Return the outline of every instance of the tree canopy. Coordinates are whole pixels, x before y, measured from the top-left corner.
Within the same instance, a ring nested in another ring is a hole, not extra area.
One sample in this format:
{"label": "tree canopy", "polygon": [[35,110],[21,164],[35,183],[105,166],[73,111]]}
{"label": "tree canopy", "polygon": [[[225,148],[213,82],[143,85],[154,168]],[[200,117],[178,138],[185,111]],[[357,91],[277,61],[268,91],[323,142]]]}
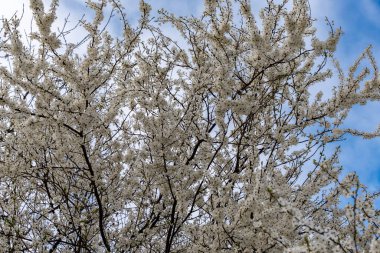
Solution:
{"label": "tree canopy", "polygon": [[[380,212],[373,205],[379,193],[369,192],[354,173],[342,176],[338,149],[332,154],[326,151],[327,145],[341,140],[348,134],[372,138],[377,137],[380,131],[368,132],[344,128],[343,123],[353,105],[380,100],[380,75],[370,47],[362,53],[346,74],[333,55],[342,32],[332,26],[329,36],[324,39],[318,38],[307,0],[279,1],[267,0],[267,6],[255,17],[248,0],[205,0],[203,14],[198,17],[179,17],[162,9],[156,18],[150,14],[150,5],[140,0],[140,19],[136,26],[129,25],[127,13],[120,0],[85,1],[94,14],[92,19],[81,18],[75,27],[66,24],[58,29],[53,28],[57,17],[58,0],[52,0],[49,8],[44,8],[43,0],[29,0],[35,29],[24,35],[20,29],[20,18],[3,19],[0,41],[0,247],[8,252],[351,252],[380,252]],[[333,75],[340,77],[328,96],[312,92],[311,87],[321,87]],[[171,24],[181,38],[170,37],[160,28],[162,24]],[[117,36],[109,31],[109,22],[119,22],[122,31]],[[76,29],[83,31],[83,37],[76,43],[69,35]]]}

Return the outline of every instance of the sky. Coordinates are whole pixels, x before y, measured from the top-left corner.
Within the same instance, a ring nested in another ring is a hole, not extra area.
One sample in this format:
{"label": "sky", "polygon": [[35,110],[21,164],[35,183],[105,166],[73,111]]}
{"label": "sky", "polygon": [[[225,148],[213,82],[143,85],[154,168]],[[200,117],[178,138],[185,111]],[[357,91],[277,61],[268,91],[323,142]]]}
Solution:
{"label": "sky", "polygon": [[[344,33],[337,47],[336,57],[346,71],[364,49],[372,44],[374,56],[380,64],[380,0],[311,0],[312,15],[318,19],[317,24],[317,29],[320,29],[322,34],[327,31],[323,21],[326,16],[333,21],[337,27],[341,27]],[[340,162],[346,171],[357,171],[361,180],[371,190],[376,191],[380,191],[380,138],[369,140],[364,140],[359,137],[350,137],[348,136],[344,142],[340,143],[341,147]],[[365,130],[375,130],[380,123],[380,102],[371,102],[364,106],[354,106],[345,122],[345,126]]]}
{"label": "sky", "polygon": [[[349,67],[368,45],[372,45],[375,57],[380,64],[380,0],[309,0],[310,2],[312,16],[316,19],[315,25],[321,38],[326,37],[329,29],[325,22],[326,17],[333,21],[336,27],[341,27],[344,33],[337,47],[336,57],[346,72]],[[340,143],[341,147],[340,162],[346,172],[351,171],[356,171],[362,181],[372,191],[380,191],[380,138],[369,140],[364,140],[358,137],[347,137],[345,141]],[[354,106],[345,123],[345,127],[350,127],[362,130],[375,130],[380,123],[380,102],[371,102],[364,106]],[[146,0],[153,6],[153,13],[160,7],[178,15],[199,15],[202,11],[203,0]],[[24,5],[24,14],[23,23],[27,31],[30,26],[31,15],[28,11],[29,0],[1,1],[0,16],[9,17],[17,11],[19,16]],[[63,24],[63,20],[70,12],[70,20],[74,21],[81,17],[86,10],[84,6],[84,0],[62,0],[58,15],[59,17],[58,25]],[[138,0],[122,0],[132,25],[138,14]],[[257,10],[265,5],[265,0],[252,0],[252,9]],[[116,25],[113,32],[118,33]],[[44,0],[48,4],[50,0]],[[331,79],[332,83],[337,80]],[[74,33],[73,36],[80,35]],[[331,145],[330,150],[334,150]]]}

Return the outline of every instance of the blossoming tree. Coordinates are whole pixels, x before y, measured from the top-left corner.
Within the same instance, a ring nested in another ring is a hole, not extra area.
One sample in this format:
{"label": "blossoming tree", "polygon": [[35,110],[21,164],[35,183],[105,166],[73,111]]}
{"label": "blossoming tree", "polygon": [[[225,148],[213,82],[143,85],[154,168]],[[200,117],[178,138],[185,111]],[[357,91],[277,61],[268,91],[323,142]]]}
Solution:
{"label": "blossoming tree", "polygon": [[[331,155],[325,151],[326,146],[350,134],[371,138],[379,135],[379,131],[369,133],[341,127],[352,105],[380,99],[379,72],[369,47],[345,74],[332,55],[342,31],[332,28],[329,37],[324,40],[317,39],[307,0],[277,1],[268,0],[259,17],[253,16],[249,0],[206,0],[202,17],[178,17],[162,10],[157,18],[150,18],[150,6],[141,0],[139,25],[132,27],[120,2],[116,0],[87,1],[87,6],[95,12],[93,20],[82,19],[74,29],[85,29],[84,39],[74,44],[69,38],[72,28],[53,29],[59,0],[52,0],[49,9],[44,8],[42,0],[29,0],[36,29],[26,36],[21,34],[18,17],[3,20],[0,43],[1,62],[0,79],[0,247],[9,252],[376,252],[380,249],[379,211],[373,208],[377,193],[369,193],[354,173],[341,177],[337,151]],[[335,73],[340,77],[329,96],[311,93],[311,87],[321,87]],[[120,17],[122,34],[114,37],[107,29],[108,20]],[[159,27],[163,23],[173,25],[182,38],[168,37]],[[334,72],[326,67],[327,62],[334,62]],[[360,68],[362,61],[367,61],[369,68]],[[106,8],[112,9],[110,16],[105,16]]]}

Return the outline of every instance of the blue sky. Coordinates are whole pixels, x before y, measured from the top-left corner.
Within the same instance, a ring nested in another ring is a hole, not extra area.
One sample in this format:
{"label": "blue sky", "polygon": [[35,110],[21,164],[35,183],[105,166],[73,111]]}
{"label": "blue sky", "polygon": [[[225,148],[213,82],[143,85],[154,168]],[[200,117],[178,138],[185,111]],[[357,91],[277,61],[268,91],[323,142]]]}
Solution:
{"label": "blue sky", "polygon": [[[322,34],[327,30],[323,23],[324,16],[327,16],[334,21],[335,25],[342,28],[344,33],[337,48],[336,57],[340,60],[342,67],[346,70],[355,60],[358,55],[370,44],[373,46],[373,51],[379,65],[380,62],[380,0],[311,0],[311,6],[315,5],[315,10],[312,9],[312,14],[318,19],[317,24],[317,28],[321,29]],[[372,190],[380,190],[380,138],[369,140],[364,140],[358,137],[347,137],[346,141],[341,143],[341,152],[340,161],[346,171],[357,171],[362,181]],[[371,102],[364,106],[355,106],[346,121],[344,126],[366,130],[375,130],[380,123],[380,102]]]}
{"label": "blue sky", "polygon": [[[322,38],[326,36],[328,29],[324,21],[326,16],[335,23],[335,27],[342,27],[344,34],[338,46],[336,56],[345,70],[353,63],[358,55],[370,44],[373,46],[373,51],[380,66],[380,0],[310,0],[311,9],[313,17],[317,19],[316,24],[319,34]],[[371,190],[380,190],[380,138],[369,140],[364,140],[358,137],[347,137],[346,141],[341,143],[341,152],[340,161],[346,171],[357,171],[363,183],[367,185]],[[346,121],[345,126],[350,127],[354,127],[363,130],[375,130],[380,123],[380,102],[373,102],[363,106],[355,106]],[[187,14],[199,15],[202,10],[202,0],[146,0],[153,6],[153,10],[164,8],[178,15],[189,15]],[[85,0],[61,0],[60,18],[66,17],[68,13],[71,13],[70,19],[74,21],[81,16],[85,9],[83,4]],[[23,3],[26,9],[29,4],[29,0],[14,0],[10,1],[2,1],[2,7],[0,10],[0,16],[10,17],[17,10],[21,10]],[[138,5],[138,0],[123,0],[124,3],[131,20],[136,20]],[[265,5],[265,0],[252,0],[252,7],[257,10]],[[30,24],[30,13],[25,10],[24,19],[27,31]],[[44,0],[48,4],[50,0]],[[117,30],[117,26],[113,28]]]}

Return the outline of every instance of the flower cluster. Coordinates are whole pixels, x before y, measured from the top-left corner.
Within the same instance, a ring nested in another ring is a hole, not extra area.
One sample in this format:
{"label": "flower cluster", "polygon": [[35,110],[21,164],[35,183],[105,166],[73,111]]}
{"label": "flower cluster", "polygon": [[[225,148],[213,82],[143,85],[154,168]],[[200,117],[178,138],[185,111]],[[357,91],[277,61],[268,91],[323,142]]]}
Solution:
{"label": "flower cluster", "polygon": [[[324,42],[317,37],[307,0],[283,1],[269,1],[258,17],[253,14],[248,0],[206,0],[202,17],[179,17],[162,10],[158,19],[149,19],[151,8],[145,1],[140,1],[141,18],[134,28],[128,21],[120,0],[87,1],[87,7],[95,13],[93,19],[80,21],[77,28],[85,32],[83,40],[76,44],[68,42],[70,30],[52,31],[59,0],[54,0],[46,12],[42,0],[31,0],[30,5],[37,30],[27,36],[34,42],[27,45],[18,27],[19,19],[4,20],[0,48],[1,55],[7,55],[8,65],[0,66],[0,247],[9,252],[332,252],[377,252],[380,247],[380,214],[374,205],[378,195],[369,192],[354,173],[342,177],[338,150],[330,156],[325,152],[327,145],[350,133],[372,139],[380,134],[380,129],[371,133],[343,128],[342,124],[352,106],[380,98],[380,82],[376,63],[369,47],[358,59],[346,75],[335,60],[339,81],[329,98],[325,99],[321,91],[314,97],[310,95],[311,88],[331,77],[332,71],[325,68],[325,62],[331,60],[342,31],[334,29]],[[108,20],[115,22],[115,16],[119,17],[123,31],[119,38],[108,31]],[[171,23],[181,36],[180,43],[160,29],[161,23]],[[360,69],[365,59],[370,63],[368,68]]]}

